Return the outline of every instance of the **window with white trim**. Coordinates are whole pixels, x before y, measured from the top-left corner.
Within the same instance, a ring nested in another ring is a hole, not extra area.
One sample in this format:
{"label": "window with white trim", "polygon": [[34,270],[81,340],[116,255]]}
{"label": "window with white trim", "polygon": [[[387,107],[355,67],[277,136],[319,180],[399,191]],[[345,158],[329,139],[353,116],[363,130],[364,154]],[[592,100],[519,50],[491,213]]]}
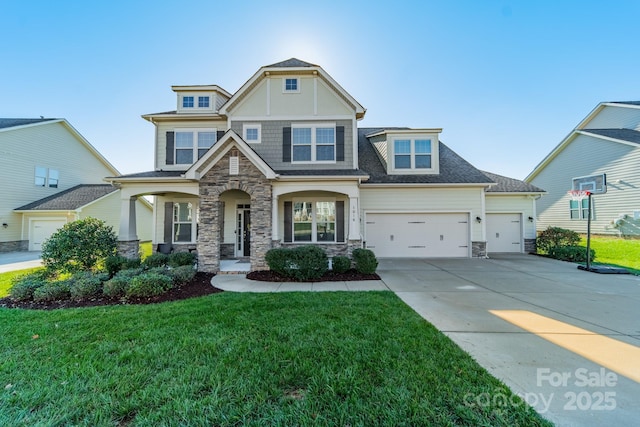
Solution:
{"label": "window with white trim", "polygon": [[184,96],[182,100],[182,107],[185,108],[193,108],[194,106],[194,97],[192,96]]}
{"label": "window with white trim", "polygon": [[293,242],[336,242],[336,204],[335,200],[326,201],[294,201],[292,205],[293,211],[292,220],[293,234]]}
{"label": "window with white trim", "polygon": [[302,163],[316,162],[321,163],[335,163],[336,159],[335,155],[336,151],[336,133],[335,124],[318,124],[316,125],[292,125],[292,131],[291,144],[292,154],[291,158],[293,163],[297,162]]}
{"label": "window with white trim", "polygon": [[211,95],[207,94],[200,94],[195,93],[187,95],[179,95],[180,102],[179,103],[180,109],[189,110],[211,110],[212,104],[212,99]]}
{"label": "window with white trim", "polygon": [[295,77],[285,77],[287,78],[283,78],[283,92],[286,93],[299,93],[300,91],[300,83],[299,78]]}
{"label": "window with white trim", "polygon": [[198,108],[209,108],[210,104],[210,97],[208,96],[199,96],[198,99]]}
{"label": "window with white trim", "polygon": [[261,124],[243,124],[243,134],[244,140],[248,143],[261,143]]}
{"label": "window with white trim", "polygon": [[46,168],[44,167],[36,166],[35,171],[34,185],[41,187],[58,188],[59,182],[59,171],[55,169]]}
{"label": "window with white trim", "polygon": [[[175,164],[192,164],[196,160],[202,157],[207,151],[217,141],[217,134],[216,129],[181,129],[175,131]],[[194,159],[194,153],[197,153],[197,159]]]}
{"label": "window with white trim", "polygon": [[193,204],[188,202],[182,202],[178,203],[174,203],[173,216],[173,243],[184,242],[192,242],[193,218],[194,220],[193,211]]}
{"label": "window with white trim", "polygon": [[432,143],[431,139],[415,138],[399,138],[393,140],[394,160],[394,169],[407,169],[411,170],[432,169]]}
{"label": "window with white trim", "polygon": [[[570,200],[569,212],[571,220],[587,220],[589,216],[589,201],[588,196],[580,200]],[[592,204],[591,214],[591,218],[594,219],[594,208]]]}

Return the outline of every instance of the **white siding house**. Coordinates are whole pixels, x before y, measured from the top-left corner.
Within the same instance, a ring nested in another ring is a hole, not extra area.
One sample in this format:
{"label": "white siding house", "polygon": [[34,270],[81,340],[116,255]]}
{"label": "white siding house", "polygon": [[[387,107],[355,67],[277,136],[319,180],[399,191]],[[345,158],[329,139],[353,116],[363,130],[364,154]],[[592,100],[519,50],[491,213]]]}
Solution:
{"label": "white siding house", "polygon": [[578,202],[572,202],[567,192],[572,189],[572,178],[606,174],[606,194],[592,195],[592,233],[628,236],[640,236],[640,151],[640,102],[608,102],[599,104],[566,138],[547,155],[524,180],[547,190],[547,194],[538,201],[537,206],[538,215],[537,226],[538,230],[543,230],[550,226],[557,226],[583,233],[587,231],[587,214],[578,206]]}

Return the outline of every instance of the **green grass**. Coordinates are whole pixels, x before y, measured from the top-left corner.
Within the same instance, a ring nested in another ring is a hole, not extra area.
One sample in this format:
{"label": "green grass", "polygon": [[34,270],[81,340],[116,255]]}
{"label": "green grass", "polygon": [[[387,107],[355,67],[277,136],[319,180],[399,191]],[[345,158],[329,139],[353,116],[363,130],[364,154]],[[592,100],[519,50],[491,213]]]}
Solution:
{"label": "green grass", "polygon": [[8,296],[12,283],[12,279],[17,276],[30,273],[43,268],[41,267],[35,267],[28,269],[8,272],[0,273],[0,298]]}
{"label": "green grass", "polygon": [[[625,239],[616,237],[600,236],[595,236],[591,235],[591,248],[595,250],[596,256],[593,264],[604,264],[626,268],[635,275],[640,275],[640,239]],[[581,245],[586,247],[586,236],[582,236]]]}
{"label": "green grass", "polygon": [[[223,293],[195,299],[155,305],[102,307],[45,311],[0,309],[0,425],[197,425],[208,426],[269,425],[317,425],[321,426],[404,425],[550,425],[531,409],[513,397],[506,387],[473,361],[471,357],[405,305],[391,292],[334,293],[239,294]],[[503,396],[499,399],[476,399],[481,396]],[[486,406],[476,404],[490,400]]]}

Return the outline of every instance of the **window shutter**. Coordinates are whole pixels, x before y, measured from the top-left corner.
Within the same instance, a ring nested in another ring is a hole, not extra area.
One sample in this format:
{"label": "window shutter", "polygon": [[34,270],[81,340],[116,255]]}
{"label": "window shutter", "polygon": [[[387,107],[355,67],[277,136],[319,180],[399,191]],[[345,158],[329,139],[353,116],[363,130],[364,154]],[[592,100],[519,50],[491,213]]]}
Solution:
{"label": "window shutter", "polygon": [[344,132],[344,126],[336,126],[336,161],[345,161],[344,152],[345,147]]}
{"label": "window shutter", "polygon": [[337,242],[345,242],[345,218],[344,220],[345,202],[343,201],[336,201],[336,236]]}
{"label": "window shutter", "polygon": [[173,165],[174,163],[174,133],[173,131],[170,131],[166,132],[166,164],[169,165]]}
{"label": "window shutter", "polygon": [[164,242],[170,244],[172,243],[173,225],[173,208],[174,202],[165,202],[165,207],[164,230]]}
{"label": "window shutter", "polygon": [[284,242],[292,242],[292,215],[293,213],[292,202],[285,201],[284,204]]}
{"label": "window shutter", "polygon": [[287,162],[290,163],[291,161],[291,127],[283,127],[283,145],[282,143],[283,151],[283,162]]}

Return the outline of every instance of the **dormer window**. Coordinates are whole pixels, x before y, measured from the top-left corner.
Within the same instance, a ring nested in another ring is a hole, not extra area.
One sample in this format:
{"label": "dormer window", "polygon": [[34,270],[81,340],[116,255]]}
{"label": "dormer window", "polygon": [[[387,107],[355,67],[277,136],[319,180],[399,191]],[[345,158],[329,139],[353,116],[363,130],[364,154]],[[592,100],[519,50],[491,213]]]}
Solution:
{"label": "dormer window", "polygon": [[283,79],[283,92],[286,93],[299,93],[300,91],[299,83],[300,83],[298,78],[296,77],[288,77]]}
{"label": "dormer window", "polygon": [[199,112],[199,110],[212,111],[212,104],[213,106],[212,97],[214,95],[202,93],[190,93],[188,94],[178,94],[178,107],[180,111],[195,112]]}
{"label": "dormer window", "polygon": [[193,108],[194,106],[194,97],[192,96],[184,96],[183,98],[182,107],[185,108]]}
{"label": "dormer window", "polygon": [[423,169],[431,169],[431,139],[394,139],[394,169],[412,169],[416,170]]}
{"label": "dormer window", "polygon": [[198,108],[209,108],[210,102],[210,97],[208,96],[199,96],[198,99]]}

